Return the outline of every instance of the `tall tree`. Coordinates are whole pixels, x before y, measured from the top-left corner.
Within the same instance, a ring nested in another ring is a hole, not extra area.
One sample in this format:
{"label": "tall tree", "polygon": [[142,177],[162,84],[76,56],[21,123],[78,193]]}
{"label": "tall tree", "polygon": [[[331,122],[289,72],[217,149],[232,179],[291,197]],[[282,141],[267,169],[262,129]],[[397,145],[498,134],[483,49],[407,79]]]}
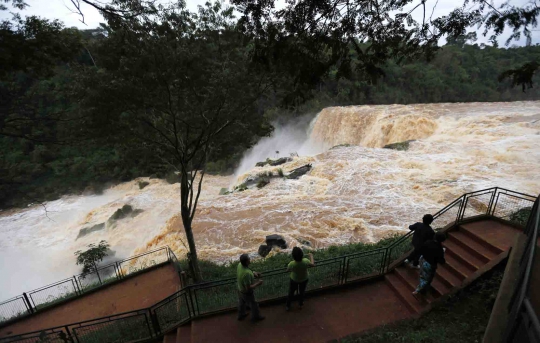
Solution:
{"label": "tall tree", "polygon": [[108,17],[108,36],[98,53],[99,67],[86,68],[81,75],[80,82],[84,109],[94,118],[89,124],[101,130],[107,126],[111,135],[128,134],[135,138],[140,149],[150,149],[179,174],[180,183],[180,206],[182,220],[190,251],[189,257],[195,280],[201,279],[193,226],[205,171],[205,166],[213,149],[223,143],[251,146],[255,141],[254,137],[268,134],[271,128],[257,105],[261,95],[272,86],[272,74],[252,63],[250,57],[250,40],[236,30],[232,8],[222,8],[219,3],[200,8],[197,14],[188,12],[182,3],[160,8],[155,14],[144,14],[131,18]]}

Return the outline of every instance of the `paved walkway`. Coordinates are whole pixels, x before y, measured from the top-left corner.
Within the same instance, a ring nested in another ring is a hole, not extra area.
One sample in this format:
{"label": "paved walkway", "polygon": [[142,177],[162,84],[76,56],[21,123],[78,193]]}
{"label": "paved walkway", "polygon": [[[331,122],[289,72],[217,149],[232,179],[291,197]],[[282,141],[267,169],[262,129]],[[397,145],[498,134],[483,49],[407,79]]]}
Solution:
{"label": "paved walkway", "polygon": [[177,271],[170,263],[160,267],[132,277],[120,282],[72,300],[61,305],[40,311],[26,318],[0,329],[0,337],[30,332],[112,315],[148,307],[177,291],[180,285],[180,281]]}
{"label": "paved walkway", "polygon": [[[266,320],[254,324],[248,319],[241,322],[236,320],[236,313],[231,313],[194,321],[191,330],[191,342],[238,342],[242,341],[257,342],[323,342],[356,332],[370,329],[385,324],[410,317],[411,313],[385,282],[378,281],[353,288],[319,296],[313,296],[307,299],[302,310],[294,304],[290,312],[285,312],[285,304],[266,307],[261,308],[262,314],[266,316]],[[220,328],[210,330],[204,328]]]}

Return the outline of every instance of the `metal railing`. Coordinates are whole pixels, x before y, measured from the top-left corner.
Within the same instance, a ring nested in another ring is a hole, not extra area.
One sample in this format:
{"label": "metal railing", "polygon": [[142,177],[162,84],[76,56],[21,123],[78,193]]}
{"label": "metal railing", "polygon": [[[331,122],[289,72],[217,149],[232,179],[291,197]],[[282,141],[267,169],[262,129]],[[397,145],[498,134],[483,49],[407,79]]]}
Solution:
{"label": "metal railing", "polygon": [[[75,342],[79,343],[110,342],[127,342],[144,341],[157,338],[196,317],[236,309],[238,298],[235,278],[225,279],[190,285],[175,293],[149,308],[85,322],[67,325],[61,328],[51,329],[8,338],[0,339],[0,343],[19,342],[38,343],[40,335],[45,334],[57,337],[53,342]],[[311,268],[307,291],[312,292],[339,286],[384,275],[402,260],[411,249],[412,232],[408,232],[387,247],[317,261],[316,266]],[[473,217],[486,216],[499,218],[524,227],[523,220],[528,221],[536,197],[500,188],[491,188],[465,194],[434,214],[433,226],[438,229],[454,225]],[[261,301],[278,300],[286,297],[289,275],[284,268],[262,273],[266,283],[257,290],[257,299]],[[60,335],[68,337],[67,341],[60,340]],[[177,264],[177,260],[175,256],[169,258]],[[119,333],[127,332],[125,337]]]}
{"label": "metal railing", "polygon": [[124,278],[149,268],[171,261],[177,266],[178,261],[172,252],[168,247],[163,247],[158,249],[138,255],[107,265],[100,267],[95,270],[88,273],[80,274],[64,280],[24,293],[21,295],[0,303],[0,326],[4,323],[9,322],[72,298],[80,296],[90,291],[110,283]]}
{"label": "metal railing", "polygon": [[519,268],[520,270],[516,288],[509,305],[509,318],[504,341],[524,343],[531,342],[540,342],[540,323],[538,315],[536,312],[540,309],[534,309],[530,300],[530,282],[533,269],[539,236],[540,224],[540,196],[536,201],[527,225],[525,232],[527,239],[526,247],[520,261]]}

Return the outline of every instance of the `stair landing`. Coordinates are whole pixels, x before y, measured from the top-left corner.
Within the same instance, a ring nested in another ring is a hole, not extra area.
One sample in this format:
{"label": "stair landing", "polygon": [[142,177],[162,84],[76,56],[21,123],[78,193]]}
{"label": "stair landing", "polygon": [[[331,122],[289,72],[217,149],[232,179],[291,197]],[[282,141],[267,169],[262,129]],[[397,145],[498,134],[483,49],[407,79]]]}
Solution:
{"label": "stair landing", "polygon": [[291,312],[286,312],[284,304],[276,304],[262,307],[261,312],[267,319],[253,324],[248,318],[242,322],[237,321],[235,312],[221,314],[195,320],[165,337],[163,343],[234,342],[246,341],[255,342],[326,342],[400,320],[415,317],[428,310],[433,303],[466,286],[506,257],[511,246],[520,230],[495,220],[483,220],[462,225],[449,232],[449,238],[443,244],[447,248],[445,256],[447,263],[439,267],[430,292],[424,297],[415,298],[412,293],[418,282],[418,270],[400,266],[380,279],[349,288],[336,290],[331,293],[308,295],[303,308],[293,305]]}

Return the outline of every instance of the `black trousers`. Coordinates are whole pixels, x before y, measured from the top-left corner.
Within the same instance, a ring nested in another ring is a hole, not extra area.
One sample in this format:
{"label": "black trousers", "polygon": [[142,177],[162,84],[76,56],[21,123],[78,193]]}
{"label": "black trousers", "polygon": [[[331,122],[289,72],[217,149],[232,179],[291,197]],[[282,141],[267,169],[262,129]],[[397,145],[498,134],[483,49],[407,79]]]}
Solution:
{"label": "black trousers", "polygon": [[411,261],[414,266],[418,266],[419,264],[419,259],[420,257],[419,250],[421,246],[417,247],[414,247],[413,245],[414,250],[411,253],[407,258],[410,262]]}
{"label": "black trousers", "polygon": [[300,305],[303,305],[305,291],[308,281],[307,279],[303,282],[298,283],[290,279],[289,291],[287,299],[287,305],[285,306],[290,307],[292,301],[294,296],[294,292],[298,290],[298,300]]}
{"label": "black trousers", "polygon": [[258,304],[255,299],[253,290],[246,293],[238,292],[238,316],[239,318],[243,317],[246,313],[246,307],[251,307],[251,315],[252,319],[256,319],[261,317]]}

